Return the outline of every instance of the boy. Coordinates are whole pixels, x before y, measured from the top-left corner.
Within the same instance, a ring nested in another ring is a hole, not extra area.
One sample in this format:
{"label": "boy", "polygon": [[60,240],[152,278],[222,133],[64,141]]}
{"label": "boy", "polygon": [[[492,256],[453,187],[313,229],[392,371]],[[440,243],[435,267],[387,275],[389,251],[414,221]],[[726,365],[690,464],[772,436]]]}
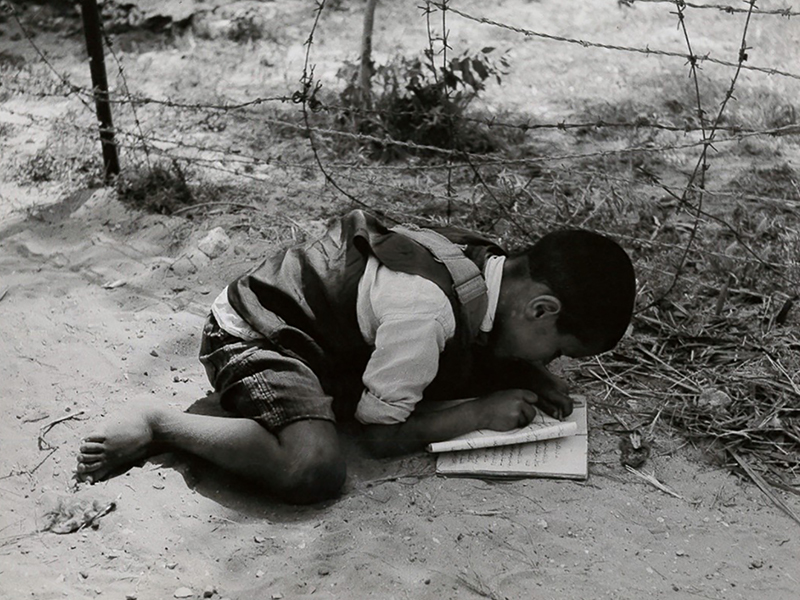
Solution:
{"label": "boy", "polygon": [[[383,455],[410,452],[476,429],[509,430],[529,423],[538,407],[557,418],[569,415],[573,407],[564,385],[543,367],[558,356],[584,357],[610,350],[624,334],[631,316],[636,291],[631,260],[616,243],[598,234],[577,230],[550,233],[524,252],[508,256],[488,239],[452,227],[438,230],[387,228],[374,217],[357,210],[334,222],[323,237],[276,254],[233,283],[216,299],[203,333],[201,359],[224,408],[243,419],[172,412],[157,405],[110,422],[84,440],[78,457],[78,478],[93,482],[160,449],[185,450],[208,460],[292,503],[312,503],[337,496],[347,474],[334,422],[354,418],[362,424],[364,439],[375,452]],[[424,410],[440,400],[465,399],[436,410]]]}

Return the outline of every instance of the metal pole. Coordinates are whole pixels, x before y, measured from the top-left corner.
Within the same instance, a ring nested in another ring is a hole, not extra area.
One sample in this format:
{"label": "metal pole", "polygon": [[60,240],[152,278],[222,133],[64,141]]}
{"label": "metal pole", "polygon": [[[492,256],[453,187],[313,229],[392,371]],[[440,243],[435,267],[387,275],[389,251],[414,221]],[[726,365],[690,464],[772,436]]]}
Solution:
{"label": "metal pole", "polygon": [[87,51],[90,61],[90,69],[97,116],[100,126],[100,136],[102,148],[106,182],[113,175],[119,174],[120,168],[114,134],[111,110],[109,100],[107,77],[104,58],[104,53],[99,12],[96,0],[82,0],[81,5]]}

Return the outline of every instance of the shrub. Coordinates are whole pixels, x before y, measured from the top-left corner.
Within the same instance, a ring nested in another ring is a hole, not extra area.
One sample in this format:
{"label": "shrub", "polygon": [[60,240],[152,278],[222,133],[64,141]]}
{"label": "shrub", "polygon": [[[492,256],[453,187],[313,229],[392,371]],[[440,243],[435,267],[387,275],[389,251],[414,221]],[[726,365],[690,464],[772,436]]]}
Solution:
{"label": "shrub", "polygon": [[[423,56],[412,58],[398,57],[387,64],[376,67],[372,81],[373,103],[369,110],[363,108],[357,79],[358,66],[348,62],[338,75],[348,82],[340,97],[345,109],[341,115],[341,124],[350,126],[360,133],[423,145],[473,152],[484,152],[496,149],[499,143],[486,128],[472,120],[465,119],[467,109],[485,88],[487,82],[494,77],[499,84],[502,75],[507,74],[509,65],[505,54],[494,59],[494,48],[488,47],[474,53],[466,52],[452,58],[444,65],[437,65],[431,50],[426,50]],[[401,147],[375,143],[372,148],[385,159],[405,154]]]}
{"label": "shrub", "polygon": [[164,162],[154,164],[149,168],[122,173],[117,180],[117,192],[120,200],[146,211],[169,215],[179,208],[192,204],[194,196],[187,180],[187,172],[176,159],[170,163]]}

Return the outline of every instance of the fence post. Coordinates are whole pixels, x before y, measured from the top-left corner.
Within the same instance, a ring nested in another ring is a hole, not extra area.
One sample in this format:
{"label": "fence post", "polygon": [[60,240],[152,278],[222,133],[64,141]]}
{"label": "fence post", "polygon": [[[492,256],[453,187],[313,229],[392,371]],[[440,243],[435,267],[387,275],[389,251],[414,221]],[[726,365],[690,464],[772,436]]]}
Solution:
{"label": "fence post", "polygon": [[359,83],[360,100],[362,108],[370,108],[372,103],[371,90],[371,80],[373,72],[372,49],[372,41],[375,11],[378,0],[367,0],[362,32],[362,43],[358,77]]}
{"label": "fence post", "polygon": [[82,0],[81,8],[87,51],[90,61],[90,69],[97,116],[100,126],[100,135],[103,157],[106,182],[113,175],[119,174],[120,168],[114,134],[111,109],[110,107],[99,12],[96,0]]}

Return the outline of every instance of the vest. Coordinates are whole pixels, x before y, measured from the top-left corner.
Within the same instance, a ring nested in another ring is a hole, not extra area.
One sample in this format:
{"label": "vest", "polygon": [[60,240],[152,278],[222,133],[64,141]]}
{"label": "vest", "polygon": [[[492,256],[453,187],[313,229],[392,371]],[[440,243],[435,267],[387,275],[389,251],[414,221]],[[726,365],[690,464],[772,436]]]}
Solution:
{"label": "vest", "polygon": [[[373,216],[360,210],[355,210],[331,223],[323,237],[285,250],[267,258],[254,269],[228,287],[229,302],[250,326],[264,336],[281,352],[304,361],[317,375],[325,391],[334,397],[334,409],[338,418],[348,418],[354,411],[362,389],[361,378],[372,350],[362,337],[357,320],[356,305],[358,285],[370,254],[392,270],[422,276],[439,286],[450,299],[456,322],[455,334],[442,352],[437,377],[425,391],[425,399],[449,399],[476,395],[470,386],[483,342],[479,329],[487,307],[486,289],[482,274],[487,255],[504,253],[493,241],[457,228],[436,228],[435,245],[425,230],[398,227],[390,229]],[[433,245],[438,257],[429,248]],[[454,282],[453,273],[460,282]]]}

